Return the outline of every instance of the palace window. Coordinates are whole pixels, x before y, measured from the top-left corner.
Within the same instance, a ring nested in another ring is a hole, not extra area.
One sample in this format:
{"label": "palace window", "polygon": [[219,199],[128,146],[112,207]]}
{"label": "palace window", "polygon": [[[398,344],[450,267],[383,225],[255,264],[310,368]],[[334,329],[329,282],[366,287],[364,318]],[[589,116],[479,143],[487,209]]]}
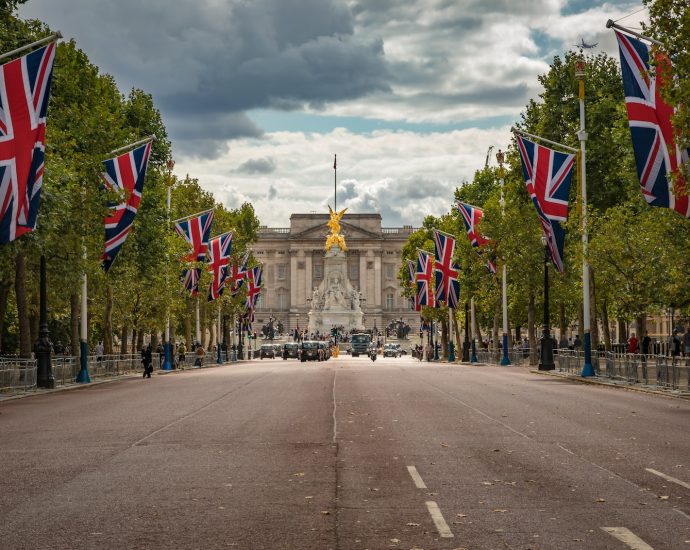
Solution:
{"label": "palace window", "polygon": [[287,309],[287,297],[286,292],[281,290],[282,291],[278,291],[277,296],[277,308],[275,308],[279,311],[286,311]]}
{"label": "palace window", "polygon": [[386,310],[391,311],[389,310],[393,310],[394,306],[394,294],[390,292],[386,294]]}
{"label": "palace window", "polygon": [[353,280],[358,280],[359,278],[359,268],[358,264],[354,263],[350,265],[350,279]]}
{"label": "palace window", "polygon": [[393,279],[395,275],[394,273],[395,265],[393,264],[386,264],[385,267],[385,274],[387,279]]}
{"label": "palace window", "polygon": [[281,280],[281,281],[286,279],[286,265],[284,264],[278,264],[276,267],[276,274],[277,280]]}
{"label": "palace window", "polygon": [[313,271],[314,279],[322,279],[323,277],[323,266],[320,264],[315,264],[313,267]]}

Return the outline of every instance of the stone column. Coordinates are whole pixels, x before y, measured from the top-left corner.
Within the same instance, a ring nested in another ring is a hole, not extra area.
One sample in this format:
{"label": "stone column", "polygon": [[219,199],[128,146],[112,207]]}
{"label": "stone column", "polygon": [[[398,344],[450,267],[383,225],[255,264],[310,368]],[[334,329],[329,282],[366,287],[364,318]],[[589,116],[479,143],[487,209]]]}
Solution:
{"label": "stone column", "polygon": [[290,301],[289,308],[292,309],[297,307],[297,288],[298,284],[297,269],[297,260],[296,251],[290,250],[290,269],[288,282],[290,287]]}
{"label": "stone column", "polygon": [[359,266],[359,290],[366,299],[367,287],[366,281],[367,273],[367,268],[366,253],[362,250],[360,251]]}
{"label": "stone column", "polygon": [[382,290],[381,286],[382,280],[381,252],[382,251],[376,251],[374,261],[374,284],[375,302],[376,306],[380,308],[382,305]]}
{"label": "stone column", "polygon": [[305,262],[305,294],[306,298],[311,298],[313,293],[312,276],[313,278],[312,254],[311,250],[304,251],[306,255]]}

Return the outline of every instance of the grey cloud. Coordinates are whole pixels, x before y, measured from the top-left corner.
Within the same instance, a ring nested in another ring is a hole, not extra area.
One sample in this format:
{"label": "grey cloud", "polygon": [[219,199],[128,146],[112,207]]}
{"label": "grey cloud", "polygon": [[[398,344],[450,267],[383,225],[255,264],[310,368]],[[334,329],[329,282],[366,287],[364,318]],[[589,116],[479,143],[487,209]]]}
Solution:
{"label": "grey cloud", "polygon": [[274,172],[276,169],[276,163],[272,157],[265,157],[263,158],[249,159],[240,165],[235,171],[239,173],[250,174],[268,174]]}
{"label": "grey cloud", "polygon": [[[114,74],[122,90],[137,87],[152,93],[171,129],[170,134],[184,154],[213,155],[224,147],[211,143],[239,137],[256,136],[261,132],[244,121],[233,128],[223,129],[213,120],[255,108],[275,107],[292,109],[356,98],[372,92],[388,89],[388,74],[381,40],[376,38],[362,39],[355,34],[353,17],[345,0],[228,0],[176,0],[173,8],[168,0],[61,0],[31,0],[20,12],[23,17],[37,17],[77,39],[79,45],[103,71]],[[95,25],[93,21],[107,21],[107,25]]]}
{"label": "grey cloud", "polygon": [[278,192],[276,188],[273,184],[270,184],[269,187],[267,195],[268,200],[272,200],[276,198],[278,196]]}

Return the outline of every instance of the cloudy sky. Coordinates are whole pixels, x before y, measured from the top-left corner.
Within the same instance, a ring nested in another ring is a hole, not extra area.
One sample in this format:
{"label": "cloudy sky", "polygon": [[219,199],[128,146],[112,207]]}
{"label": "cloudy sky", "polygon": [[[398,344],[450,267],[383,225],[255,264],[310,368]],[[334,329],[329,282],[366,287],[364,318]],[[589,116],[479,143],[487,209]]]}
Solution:
{"label": "cloudy sky", "polygon": [[605,28],[606,20],[627,17],[620,22],[636,28],[647,13],[639,0],[392,0],[29,0],[19,15],[42,19],[78,44],[103,71],[112,74],[123,91],[137,86],[153,94],[173,142],[177,175],[191,174],[230,208],[251,200],[264,226],[287,226],[291,212],[325,211],[333,201],[333,154],[338,154],[338,204],[358,213],[380,211],[384,226],[419,225],[426,214],[441,214],[449,209],[455,188],[483,166],[489,145],[504,149],[509,143],[509,128],[529,99],[538,96],[537,74],[546,72],[554,55],[561,54],[582,38],[608,53],[616,53],[613,33]]}

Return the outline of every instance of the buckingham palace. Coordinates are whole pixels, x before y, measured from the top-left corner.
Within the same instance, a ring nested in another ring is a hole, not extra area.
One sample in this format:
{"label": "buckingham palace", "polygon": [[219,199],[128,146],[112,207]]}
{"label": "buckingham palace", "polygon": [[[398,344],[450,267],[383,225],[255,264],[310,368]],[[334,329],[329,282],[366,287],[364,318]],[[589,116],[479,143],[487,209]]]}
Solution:
{"label": "buckingham palace", "polygon": [[[328,230],[329,214],[291,214],[289,227],[260,227],[258,240],[253,249],[255,257],[264,265],[264,288],[256,308],[256,322],[265,323],[271,317],[282,323],[286,330],[306,328],[314,289],[322,282],[324,275],[324,245]],[[360,293],[364,327],[381,330],[393,321],[402,319],[415,332],[419,327],[419,316],[412,307],[410,299],[403,296],[397,276],[400,268],[402,248],[414,229],[410,226],[390,228],[382,226],[381,214],[346,214],[341,221],[341,231],[347,243],[347,275],[351,284]]]}

